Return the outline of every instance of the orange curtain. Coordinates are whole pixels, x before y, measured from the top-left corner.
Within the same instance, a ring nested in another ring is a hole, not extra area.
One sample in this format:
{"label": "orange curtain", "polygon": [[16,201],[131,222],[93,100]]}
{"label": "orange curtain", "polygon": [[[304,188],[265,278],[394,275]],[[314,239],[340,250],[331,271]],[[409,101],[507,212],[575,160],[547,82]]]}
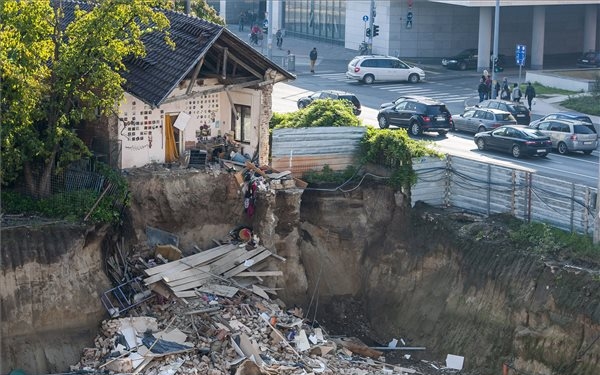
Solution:
{"label": "orange curtain", "polygon": [[165,148],[165,162],[169,162],[168,163],[176,161],[179,157],[178,151],[176,147],[174,132],[174,128],[172,122],[172,117],[167,115],[165,118],[165,137],[166,141]]}

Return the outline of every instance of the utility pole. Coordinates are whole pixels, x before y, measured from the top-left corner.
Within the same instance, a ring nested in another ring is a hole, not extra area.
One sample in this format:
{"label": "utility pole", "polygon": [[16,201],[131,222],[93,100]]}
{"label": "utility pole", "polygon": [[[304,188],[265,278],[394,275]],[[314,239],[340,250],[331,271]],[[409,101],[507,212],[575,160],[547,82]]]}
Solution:
{"label": "utility pole", "polygon": [[376,14],[375,4],[375,0],[371,0],[370,9],[369,26],[369,30],[370,28],[371,32],[369,36],[369,53],[372,54],[373,34],[373,29],[374,21]]}
{"label": "utility pole", "polygon": [[499,33],[500,11],[500,0],[496,0],[495,11],[494,29],[494,33],[492,65],[492,83],[494,86],[492,89],[492,99],[496,99],[495,81],[497,83],[496,70],[496,65],[498,57],[498,47]]}
{"label": "utility pole", "polygon": [[273,36],[272,29],[272,20],[273,4],[273,0],[268,0],[267,3],[267,34],[268,52],[268,56],[269,60],[273,60],[272,41],[272,34]]}
{"label": "utility pole", "polygon": [[[599,165],[599,174],[598,189],[596,195],[596,208],[595,206],[596,211],[594,219],[593,244],[599,244],[600,242],[600,163]],[[599,158],[600,160],[600,155]]]}

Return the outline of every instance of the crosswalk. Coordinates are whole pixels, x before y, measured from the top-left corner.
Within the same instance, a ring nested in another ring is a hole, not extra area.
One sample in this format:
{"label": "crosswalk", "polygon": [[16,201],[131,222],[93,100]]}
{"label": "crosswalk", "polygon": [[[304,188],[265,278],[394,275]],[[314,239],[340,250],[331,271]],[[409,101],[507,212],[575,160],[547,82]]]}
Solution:
{"label": "crosswalk", "polygon": [[[410,95],[416,95],[429,97],[447,103],[463,103],[464,101],[477,95],[476,90],[467,88],[454,86],[441,82],[433,82],[425,81],[417,84],[412,84],[404,82],[377,83],[368,87],[393,92],[395,96]],[[320,78],[338,82],[344,82],[349,83],[354,82],[346,78],[345,73],[323,73],[313,75]]]}

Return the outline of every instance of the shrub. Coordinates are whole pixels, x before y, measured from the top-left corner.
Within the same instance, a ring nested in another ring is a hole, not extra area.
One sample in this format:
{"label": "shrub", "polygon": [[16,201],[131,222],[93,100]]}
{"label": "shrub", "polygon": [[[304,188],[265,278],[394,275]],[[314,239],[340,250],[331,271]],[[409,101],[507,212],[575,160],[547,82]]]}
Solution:
{"label": "shrub", "polygon": [[313,101],[310,105],[303,109],[283,115],[278,115],[275,120],[271,120],[275,128],[291,128],[314,127],[325,127],[358,126],[362,125],[361,120],[354,115],[352,110],[352,106],[350,102],[343,100],[320,99]]}

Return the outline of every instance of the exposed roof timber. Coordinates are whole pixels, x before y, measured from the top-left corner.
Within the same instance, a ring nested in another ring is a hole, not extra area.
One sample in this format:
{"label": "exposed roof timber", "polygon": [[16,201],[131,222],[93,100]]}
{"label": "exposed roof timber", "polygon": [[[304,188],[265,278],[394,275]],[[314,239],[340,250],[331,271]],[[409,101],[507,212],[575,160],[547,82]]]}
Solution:
{"label": "exposed roof timber", "polygon": [[161,104],[165,104],[178,101],[180,100],[191,99],[204,95],[221,92],[223,91],[254,86],[258,85],[262,82],[262,78],[261,80],[256,80],[248,81],[240,83],[225,85],[218,85],[208,86],[204,87],[190,95],[180,95],[171,97],[164,100]]}
{"label": "exposed roof timber", "polygon": [[[217,48],[223,51],[224,55],[228,55],[233,61],[241,66],[258,78],[262,78],[264,76],[261,74],[256,70],[230,52],[229,51],[228,47],[224,47],[216,43],[212,47]],[[223,61],[226,61],[225,57]]]}
{"label": "exposed roof timber", "polygon": [[[499,0],[499,6],[527,6],[560,5],[566,5],[566,0]],[[468,7],[495,7],[496,3],[496,0],[428,0],[431,2]],[[568,5],[583,5],[587,4],[594,5],[599,5],[598,0],[568,0]]]}
{"label": "exposed roof timber", "polygon": [[223,58],[222,77],[222,78],[224,81],[227,77],[227,65],[228,49],[226,46],[224,49]]}
{"label": "exposed roof timber", "polygon": [[202,66],[204,62],[204,55],[199,62],[196,65],[191,78],[190,83],[186,91],[186,94],[189,95],[192,91],[194,85]]}

